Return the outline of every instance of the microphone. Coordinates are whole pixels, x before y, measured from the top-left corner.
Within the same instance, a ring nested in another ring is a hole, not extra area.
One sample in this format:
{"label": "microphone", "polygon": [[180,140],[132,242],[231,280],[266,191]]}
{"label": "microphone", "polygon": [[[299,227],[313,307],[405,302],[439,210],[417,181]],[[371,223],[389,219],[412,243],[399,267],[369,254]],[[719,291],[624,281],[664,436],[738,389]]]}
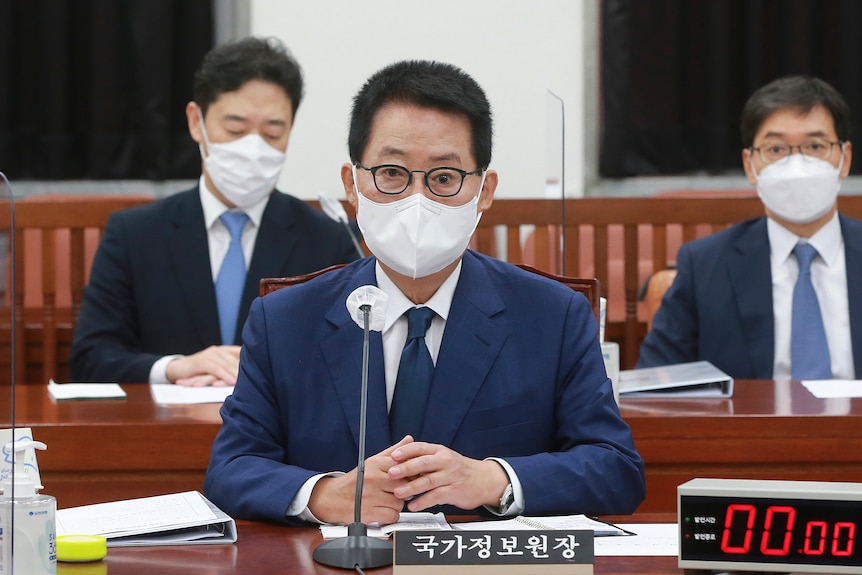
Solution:
{"label": "microphone", "polygon": [[345,211],[342,205],[339,201],[325,193],[320,193],[318,197],[321,207],[325,214],[334,220],[342,223],[346,229],[360,258],[362,258],[366,255],[363,250],[360,243],[353,230],[349,224],[349,220]]}
{"label": "microphone", "polygon": [[366,285],[358,288],[349,295],[345,303],[351,317],[364,332],[361,383],[360,424],[359,449],[354,509],[354,521],[348,527],[348,537],[327,541],[318,546],[313,553],[314,560],[328,566],[347,569],[364,569],[391,565],[393,561],[393,550],[391,542],[367,536],[367,525],[361,522],[361,504],[365,467],[365,456],[368,384],[369,334],[371,330],[381,331],[384,325],[388,300],[387,294],[375,286]]}

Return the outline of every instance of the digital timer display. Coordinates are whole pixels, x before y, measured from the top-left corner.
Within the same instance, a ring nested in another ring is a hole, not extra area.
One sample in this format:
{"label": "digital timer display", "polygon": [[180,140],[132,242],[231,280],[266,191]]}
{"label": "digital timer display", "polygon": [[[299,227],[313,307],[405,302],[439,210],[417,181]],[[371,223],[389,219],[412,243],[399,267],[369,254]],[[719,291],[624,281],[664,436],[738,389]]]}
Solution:
{"label": "digital timer display", "polygon": [[862,573],[862,483],[741,479],[714,479],[698,478],[684,483],[677,488],[677,510],[679,522],[679,567],[684,568],[738,571],[802,571],[813,573]]}
{"label": "digital timer display", "polygon": [[716,489],[714,494],[686,494],[681,485],[679,497],[680,567],[697,567],[718,564],[731,569],[749,569],[771,565],[773,570],[797,566],[819,567],[810,571],[837,573],[862,573],[862,499],[838,495],[825,499],[822,493],[811,497],[806,496],[803,482],[772,482],[803,485],[802,491],[786,495],[778,492],[765,496],[748,492]]}

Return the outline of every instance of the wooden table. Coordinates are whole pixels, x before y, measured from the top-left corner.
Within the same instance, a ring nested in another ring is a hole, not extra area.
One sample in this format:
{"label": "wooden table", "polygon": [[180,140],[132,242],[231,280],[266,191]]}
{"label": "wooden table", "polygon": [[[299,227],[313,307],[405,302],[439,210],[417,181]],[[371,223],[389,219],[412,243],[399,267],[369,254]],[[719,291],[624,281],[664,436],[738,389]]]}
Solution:
{"label": "wooden table", "polygon": [[[862,481],[862,400],[818,400],[797,382],[737,381],[733,399],[622,399],[621,412],[633,430],[637,447],[647,463],[647,497],[636,515],[647,513],[665,520],[675,521],[677,485],[695,477],[733,477]],[[17,388],[16,412],[17,425],[33,427],[35,438],[48,444],[48,451],[38,454],[46,492],[57,497],[60,508],[105,501],[201,489],[213,439],[221,423],[217,405],[163,406],[154,404],[147,385],[123,385],[129,396],[125,400],[51,401],[44,386],[27,386]]]}
{"label": "wooden table", "polygon": [[767,380],[745,380],[735,382],[733,399],[622,399],[621,413],[630,426],[639,452],[646,462],[647,496],[637,513],[665,513],[667,521],[676,521],[676,486],[695,477],[741,478],[862,482],[862,399],[817,399],[798,382],[775,382]]}
{"label": "wooden table", "polygon": [[[105,562],[106,572],[112,575],[166,575],[194,573],[200,575],[254,574],[259,575],[345,574],[352,571],[334,569],[315,563],[311,553],[322,540],[317,528],[282,527],[260,523],[237,521],[238,541],[233,545],[205,545],[174,547],[110,548]],[[677,557],[597,557],[594,572],[598,575],[621,575],[630,574],[651,575],[683,573],[677,566]],[[75,575],[74,565],[61,564],[57,575]],[[392,573],[391,567],[367,570],[369,574],[387,575]]]}
{"label": "wooden table", "polygon": [[47,444],[48,450],[38,454],[40,472],[46,493],[57,497],[59,508],[192,490],[201,490],[213,440],[221,424],[218,404],[178,405],[158,405],[152,400],[148,384],[122,385],[127,394],[127,399],[57,401],[50,399],[46,386],[26,385],[16,387],[16,426],[33,428],[34,438]]}

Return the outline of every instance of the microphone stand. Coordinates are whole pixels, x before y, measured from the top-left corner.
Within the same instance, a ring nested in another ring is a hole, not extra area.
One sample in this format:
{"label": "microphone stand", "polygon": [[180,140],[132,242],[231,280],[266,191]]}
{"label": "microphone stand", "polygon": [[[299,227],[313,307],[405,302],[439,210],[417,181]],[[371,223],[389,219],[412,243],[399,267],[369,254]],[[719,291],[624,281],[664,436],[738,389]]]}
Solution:
{"label": "microphone stand", "polygon": [[334,198],[322,192],[319,196],[319,201],[322,209],[330,218],[343,224],[346,230],[360,259],[366,256],[357,237],[353,230],[350,226],[346,212],[340,202]]}
{"label": "microphone stand", "polygon": [[372,305],[364,304],[359,309],[363,312],[364,328],[361,391],[359,451],[354,509],[354,522],[349,525],[347,537],[327,541],[318,546],[313,553],[314,560],[327,566],[349,569],[365,569],[391,565],[393,561],[393,548],[391,542],[367,536],[367,525],[361,522],[361,504],[365,467],[365,454],[366,434],[369,345],[369,313]]}
{"label": "microphone stand", "polygon": [[364,258],[366,254],[364,252],[353,230],[346,219],[339,218],[339,221],[343,224],[349,235],[355,249],[360,258]]}

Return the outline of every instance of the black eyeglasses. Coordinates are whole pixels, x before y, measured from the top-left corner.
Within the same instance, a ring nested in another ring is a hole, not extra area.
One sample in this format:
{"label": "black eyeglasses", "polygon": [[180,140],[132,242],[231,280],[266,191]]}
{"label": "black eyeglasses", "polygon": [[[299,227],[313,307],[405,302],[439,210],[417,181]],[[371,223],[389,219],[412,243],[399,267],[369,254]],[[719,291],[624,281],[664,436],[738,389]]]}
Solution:
{"label": "black eyeglasses", "polygon": [[461,190],[465,176],[482,173],[481,167],[470,172],[450,167],[437,167],[428,171],[418,170],[409,170],[401,165],[387,164],[371,167],[366,167],[357,162],[356,166],[371,173],[378,191],[387,195],[398,195],[405,191],[413,182],[413,173],[419,173],[424,174],[424,183],[431,193],[440,197],[451,197],[457,195]]}
{"label": "black eyeglasses", "polygon": [[831,156],[834,146],[839,145],[843,152],[843,143],[838,141],[831,141],[824,139],[816,138],[804,142],[797,146],[790,145],[783,142],[777,142],[767,143],[757,147],[750,147],[749,150],[758,153],[762,161],[766,164],[774,163],[792,154],[794,148],[798,149],[803,156],[824,160],[828,160]]}

